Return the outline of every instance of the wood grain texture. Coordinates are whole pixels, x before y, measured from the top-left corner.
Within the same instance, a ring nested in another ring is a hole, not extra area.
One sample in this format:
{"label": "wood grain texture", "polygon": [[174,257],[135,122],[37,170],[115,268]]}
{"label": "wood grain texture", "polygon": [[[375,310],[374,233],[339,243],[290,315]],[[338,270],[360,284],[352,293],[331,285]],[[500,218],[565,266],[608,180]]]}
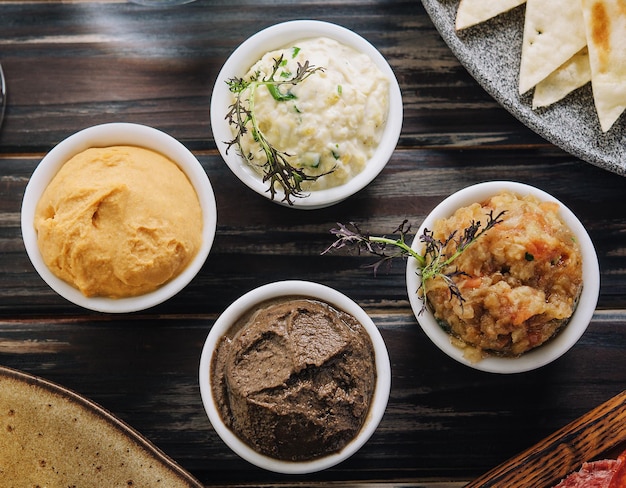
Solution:
{"label": "wood grain texture", "polygon": [[[175,8],[148,8],[123,1],[15,1],[0,1],[0,58],[8,84],[7,114],[0,130],[0,364],[53,380],[97,402],[143,434],[207,486],[356,486],[457,488],[521,452],[624,390],[626,383],[626,179],[579,160],[546,142],[511,116],[483,91],[449,52],[418,0],[341,1],[201,0]],[[579,216],[597,248],[601,271],[601,293],[597,310],[586,334],[564,357],[538,371],[508,376],[476,372],[446,357],[427,339],[410,310],[402,262],[374,276],[367,257],[341,252],[319,255],[333,241],[329,231],[338,222],[355,221],[372,233],[390,234],[405,217],[417,228],[426,214],[447,195],[472,183],[497,179],[515,180],[538,186],[559,198]],[[112,316],[84,311],[56,295],[36,274],[25,253],[20,230],[20,206],[26,184],[42,156],[62,139],[89,125],[117,121],[145,123],[176,136],[198,156],[216,191],[218,227],[212,252],[197,278],[174,298],[145,312]],[[352,297],[372,316],[387,344],[392,364],[392,391],[386,415],[371,440],[349,460],[325,472],[299,477],[279,476],[254,467],[235,457],[211,428],[200,401],[197,369],[202,345],[215,319],[234,300],[256,286],[281,279],[304,279],[324,283]],[[221,160],[209,126],[209,103],[214,79],[230,52],[250,35],[270,24],[302,17],[330,21],[353,29],[376,45],[389,61],[400,82],[404,104],[404,121],[400,142],[387,167],[373,183],[349,200],[328,209],[303,212],[277,206],[246,189]]]}
{"label": "wood grain texture", "polygon": [[504,486],[512,488],[533,486],[537,488],[553,486],[570,473],[577,470],[583,462],[596,459],[598,455],[608,452],[615,446],[622,445],[626,440],[626,390],[546,438],[539,443],[467,485],[466,488],[483,488]]}

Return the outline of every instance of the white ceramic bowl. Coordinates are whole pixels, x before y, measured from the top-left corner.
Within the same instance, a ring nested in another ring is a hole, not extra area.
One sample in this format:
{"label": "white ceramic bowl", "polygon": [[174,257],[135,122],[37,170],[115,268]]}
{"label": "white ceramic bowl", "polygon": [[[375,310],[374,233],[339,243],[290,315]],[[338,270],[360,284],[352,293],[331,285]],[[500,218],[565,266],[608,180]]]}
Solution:
{"label": "white ceramic bowl", "polygon": [[542,200],[558,202],[560,206],[559,215],[563,221],[578,238],[582,254],[583,264],[583,289],[576,309],[567,325],[550,341],[516,358],[489,357],[473,363],[464,358],[462,350],[451,343],[450,336],[440,327],[431,311],[423,309],[423,302],[416,292],[420,284],[420,278],[417,272],[417,263],[415,259],[408,259],[406,277],[408,295],[414,314],[427,336],[447,355],[463,364],[482,371],[497,373],[519,373],[539,368],[555,360],[567,352],[580,338],[588,326],[596,307],[599,294],[600,278],[598,261],[594,246],[586,230],[578,219],[565,205],[549,194],[539,189],[525,184],[506,181],[493,181],[470,186],[455,193],[444,200],[428,215],[415,235],[412,248],[418,251],[423,245],[419,238],[425,228],[432,229],[436,220],[450,217],[457,209],[476,202],[481,202],[505,189],[520,195],[531,194]]}
{"label": "white ceramic bowl", "polygon": [[[253,64],[266,53],[286,46],[295,41],[315,37],[328,37],[368,55],[383,73],[387,75],[390,81],[389,108],[388,118],[381,141],[375,153],[362,172],[343,185],[333,188],[309,192],[307,197],[294,198],[293,208],[304,209],[313,209],[326,207],[342,201],[367,186],[384,168],[396,147],[402,127],[403,115],[402,97],[398,83],[390,66],[378,50],[366,40],[349,29],[330,23],[311,20],[297,20],[274,25],[259,32],[248,39],[237,48],[226,61],[216,80],[212,96],[210,110],[212,130],[216,144],[224,160],[236,176],[247,186],[266,198],[270,198],[268,183],[262,181],[261,176],[244,161],[234,146],[226,153],[227,145],[224,141],[230,141],[233,137],[229,124],[225,117],[228,112],[232,97],[226,82],[231,78],[244,76]],[[278,190],[273,202],[288,206],[283,200],[284,192]]]}
{"label": "white ceramic bowl", "polygon": [[[362,308],[350,299],[336,290],[320,284],[303,281],[282,281],[268,284],[250,291],[231,304],[216,321],[208,335],[201,356],[199,372],[199,381],[202,400],[211,424],[222,439],[236,454],[255,465],[274,472],[289,474],[303,474],[324,470],[341,462],[355,453],[370,437],[376,429],[385,411],[390,391],[391,373],[389,358],[385,344],[375,324]],[[217,409],[210,382],[213,353],[219,340],[242,314],[267,300],[285,296],[304,296],[326,302],[352,315],[362,324],[368,333],[374,346],[377,380],[369,413],[363,426],[358,435],[339,452],[314,460],[299,462],[292,462],[274,459],[258,453],[240,439],[226,427]]]}
{"label": "white ceramic bowl", "polygon": [[[87,128],[68,137],[53,148],[42,160],[33,173],[25,190],[21,212],[21,224],[22,234],[27,253],[33,265],[44,281],[57,293],[75,304],[96,311],[114,313],[132,312],[149,308],[169,299],[185,287],[197,274],[206,260],[214,239],[217,222],[217,212],[213,190],[206,173],[196,158],[184,145],[164,132],[147,126],[125,123],[110,123]],[[54,275],[44,262],[37,244],[37,234],[33,225],[36,206],[43,192],[64,163],[78,153],[92,147],[104,147],[114,145],[134,145],[154,150],[175,161],[185,173],[193,185],[198,196],[203,214],[203,226],[202,245],[194,259],[181,274],[154,291],[140,296],[115,299],[100,297],[86,297],[77,289]]]}

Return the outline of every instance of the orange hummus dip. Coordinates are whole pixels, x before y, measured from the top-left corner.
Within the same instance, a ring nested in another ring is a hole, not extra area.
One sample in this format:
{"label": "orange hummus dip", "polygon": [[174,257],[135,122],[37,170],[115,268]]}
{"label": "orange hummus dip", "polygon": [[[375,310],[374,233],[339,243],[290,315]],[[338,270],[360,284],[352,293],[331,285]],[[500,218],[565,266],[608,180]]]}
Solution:
{"label": "orange hummus dip", "polygon": [[[433,236],[443,242],[455,230],[460,232],[474,221],[484,224],[490,211],[495,215],[505,210],[501,221],[478,238],[455,259],[444,272],[454,274],[453,279],[462,295],[463,301],[452,298],[447,284],[440,276],[428,281],[427,298],[437,320],[452,337],[453,343],[463,348],[465,357],[476,362],[487,356],[518,356],[545,343],[564,327],[574,311],[582,288],[582,256],[576,237],[558,216],[559,206],[555,201],[540,201],[531,195],[523,197],[507,192],[503,192],[483,202],[473,204],[458,210],[449,218],[437,221],[433,227]],[[450,242],[444,251],[444,255],[451,255],[456,250],[456,242]]]}
{"label": "orange hummus dip", "polygon": [[45,263],[55,275],[79,289],[85,295],[118,298],[140,295],[152,291],[180,274],[198,252],[202,239],[202,212],[197,194],[183,171],[172,161],[160,154],[144,148],[129,146],[114,146],[102,148],[90,148],[78,154],[65,163],[45,190],[36,208],[34,225],[37,232],[39,248]]}

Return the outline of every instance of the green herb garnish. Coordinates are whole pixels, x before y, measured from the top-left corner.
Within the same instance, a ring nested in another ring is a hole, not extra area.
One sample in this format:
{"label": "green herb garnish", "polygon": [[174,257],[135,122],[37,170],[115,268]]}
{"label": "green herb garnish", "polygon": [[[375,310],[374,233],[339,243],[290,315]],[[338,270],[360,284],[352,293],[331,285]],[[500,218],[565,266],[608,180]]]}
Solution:
{"label": "green herb garnish", "polygon": [[[435,238],[432,231],[425,229],[419,240],[426,244],[422,255],[413,250],[406,240],[411,228],[407,220],[403,221],[393,234],[399,234],[398,238],[392,238],[384,236],[372,236],[362,232],[354,222],[347,225],[338,223],[339,227],[330,231],[338,239],[321,254],[350,245],[356,245],[359,251],[365,251],[380,258],[372,266],[375,274],[379,267],[397,257],[414,258],[418,264],[418,273],[422,279],[417,291],[426,305],[426,298],[427,284],[433,279],[439,277],[444,280],[450,290],[451,298],[456,297],[462,304],[464,299],[453,277],[467,274],[462,271],[449,270],[450,265],[472,244],[486,232],[502,221],[505,210],[494,216],[492,210],[487,215],[487,221],[483,228],[481,222],[471,221],[470,225],[464,229],[461,235],[457,236],[458,232],[454,231],[443,241]],[[451,242],[455,242],[454,251],[450,254],[446,254],[445,250]]]}
{"label": "green herb garnish", "polygon": [[276,186],[282,188],[285,194],[283,200],[292,205],[294,197],[298,198],[306,196],[302,190],[302,182],[307,181],[313,181],[327,173],[314,176],[306,174],[302,169],[292,166],[288,159],[291,155],[274,147],[266,138],[259,126],[255,110],[255,92],[259,87],[264,86],[268,89],[273,98],[279,102],[283,102],[296,99],[296,95],[289,90],[281,91],[282,88],[299,84],[318,71],[323,71],[324,68],[311,66],[307,60],[303,65],[298,62],[297,72],[292,76],[275,80],[277,73],[284,63],[283,55],[274,60],[272,72],[262,79],[260,72],[255,73],[249,80],[237,77],[229,79],[227,83],[231,92],[235,95],[235,101],[229,106],[229,110],[225,118],[237,131],[235,137],[229,141],[224,141],[227,145],[226,154],[232,146],[236,146],[240,154],[250,164],[257,164],[252,153],[245,153],[242,146],[242,137],[250,130],[255,141],[259,143],[267,160],[260,165],[263,169],[263,182],[270,181],[269,192],[273,200],[276,193]]}
{"label": "green herb garnish", "polygon": [[[281,93],[277,85],[275,84],[269,84],[265,85],[272,96],[276,101],[286,101],[296,99],[296,95],[289,91],[285,93]],[[289,78],[290,74],[286,74],[285,78]]]}

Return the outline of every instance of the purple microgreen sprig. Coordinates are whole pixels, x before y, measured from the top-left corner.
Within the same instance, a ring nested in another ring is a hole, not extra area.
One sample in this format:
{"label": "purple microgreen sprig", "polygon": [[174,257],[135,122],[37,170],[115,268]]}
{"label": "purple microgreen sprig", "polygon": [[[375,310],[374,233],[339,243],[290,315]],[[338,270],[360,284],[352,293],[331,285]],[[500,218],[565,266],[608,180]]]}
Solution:
{"label": "purple microgreen sprig", "polygon": [[[226,153],[235,145],[238,152],[249,164],[261,167],[263,172],[263,182],[269,182],[268,192],[273,201],[276,195],[276,187],[281,188],[284,192],[283,200],[292,206],[295,198],[302,198],[307,196],[302,187],[302,183],[306,181],[313,181],[333,171],[317,175],[309,175],[299,168],[292,165],[289,160],[291,155],[273,146],[262,131],[258,122],[255,110],[255,95],[258,87],[265,86],[277,102],[283,102],[297,98],[291,90],[281,91],[280,86],[294,86],[304,81],[318,71],[324,71],[324,68],[312,66],[307,59],[304,64],[299,63],[296,72],[293,76],[277,76],[278,71],[284,66],[284,59],[282,55],[274,60],[274,64],[270,74],[262,79],[259,71],[247,80],[240,77],[230,78],[227,82],[230,92],[234,94],[235,100],[230,106],[225,118],[236,130],[236,134],[232,140],[224,142],[227,144]],[[242,138],[250,130],[253,138],[260,146],[265,158],[264,162],[258,164],[252,153],[243,151]]]}
{"label": "purple microgreen sprig", "polygon": [[378,260],[370,265],[374,270],[375,275],[382,265],[390,263],[394,258],[412,256],[420,262],[424,259],[407,244],[406,239],[410,232],[411,227],[405,219],[394,232],[394,234],[400,234],[399,238],[395,239],[384,236],[379,237],[370,235],[362,232],[356,223],[352,222],[346,225],[337,222],[338,228],[331,229],[331,234],[336,235],[336,240],[321,254],[325,254],[335,249],[339,249],[348,246],[356,246],[359,253],[365,252],[378,257]]}
{"label": "purple microgreen sprig", "polygon": [[[403,221],[393,234],[399,234],[398,239],[385,236],[373,236],[361,231],[357,224],[352,222],[347,225],[337,223],[338,227],[330,231],[337,239],[322,254],[348,246],[356,246],[359,252],[366,252],[380,258],[372,265],[375,273],[381,265],[399,257],[406,258],[414,258],[418,264],[417,273],[421,276],[420,285],[417,291],[425,302],[427,284],[434,278],[439,277],[447,284],[451,298],[456,298],[461,304],[465,301],[454,277],[463,275],[468,276],[465,272],[455,269],[448,271],[453,262],[470,246],[485,233],[501,222],[506,211],[502,211],[495,215],[493,210],[489,211],[485,225],[473,219],[457,238],[458,231],[454,231],[444,240],[437,239],[431,230],[425,229],[419,239],[425,244],[423,254],[417,253],[407,242],[411,227],[407,220]],[[445,252],[450,243],[454,243],[453,247],[454,251],[450,255]]]}

